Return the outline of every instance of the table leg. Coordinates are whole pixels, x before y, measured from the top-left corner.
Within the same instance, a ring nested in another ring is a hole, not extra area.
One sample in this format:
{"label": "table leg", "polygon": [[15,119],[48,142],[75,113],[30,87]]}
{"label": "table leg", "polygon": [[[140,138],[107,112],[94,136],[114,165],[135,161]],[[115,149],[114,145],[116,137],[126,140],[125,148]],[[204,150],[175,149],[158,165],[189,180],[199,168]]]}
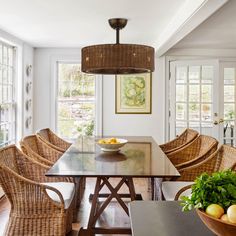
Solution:
{"label": "table leg", "polygon": [[129,189],[131,201],[132,201],[136,200],[135,187],[134,189],[133,179],[131,178],[127,178],[127,184]]}
{"label": "table leg", "polygon": [[[85,229],[81,228],[79,235],[86,236],[84,235],[105,234],[131,234],[131,229],[129,228],[105,227],[107,228],[100,227],[96,227],[96,223],[101,214],[102,214],[113,198],[115,198],[120,205],[126,213],[128,215],[129,215],[128,208],[127,206],[118,192],[120,188],[121,188],[123,184],[127,184],[129,191],[129,195],[131,199],[131,201],[135,200],[136,198],[135,190],[132,177],[125,177],[121,178],[120,182],[114,188],[111,184],[108,177],[98,177],[97,179],[93,197],[92,198],[91,208],[90,213],[87,229]],[[99,198],[100,192],[103,187],[103,186],[107,186],[110,192],[107,196],[104,202],[100,205],[97,204]]]}

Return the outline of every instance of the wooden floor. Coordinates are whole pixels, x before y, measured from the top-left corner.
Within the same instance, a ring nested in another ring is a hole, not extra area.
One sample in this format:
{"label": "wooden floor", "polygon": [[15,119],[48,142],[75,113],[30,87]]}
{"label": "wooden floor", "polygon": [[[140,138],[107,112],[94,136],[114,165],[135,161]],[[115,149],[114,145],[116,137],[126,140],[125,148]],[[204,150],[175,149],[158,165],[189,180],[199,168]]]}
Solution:
{"label": "wooden floor", "polygon": [[[124,227],[130,226],[130,222],[128,217],[120,206],[114,200],[102,215],[99,219],[97,225],[100,226],[121,226],[119,227],[126,226]],[[82,201],[81,206],[77,214],[77,222],[73,224],[73,231],[68,236],[77,236],[80,228],[82,227],[86,228],[88,220],[90,208],[90,203],[88,199],[90,193],[93,193],[95,183],[95,179],[88,178],[86,182],[86,188],[84,196]],[[7,223],[10,210],[10,205],[6,198],[3,198],[0,202],[0,236],[4,236],[4,229]],[[150,200],[150,191],[148,188],[148,179],[134,179],[135,188],[137,193],[141,193],[144,200]],[[128,189],[124,186],[119,193],[127,193]],[[112,179],[112,183],[115,185],[118,179]],[[106,189],[104,189],[104,192],[110,192]],[[128,198],[127,201],[128,204]]]}

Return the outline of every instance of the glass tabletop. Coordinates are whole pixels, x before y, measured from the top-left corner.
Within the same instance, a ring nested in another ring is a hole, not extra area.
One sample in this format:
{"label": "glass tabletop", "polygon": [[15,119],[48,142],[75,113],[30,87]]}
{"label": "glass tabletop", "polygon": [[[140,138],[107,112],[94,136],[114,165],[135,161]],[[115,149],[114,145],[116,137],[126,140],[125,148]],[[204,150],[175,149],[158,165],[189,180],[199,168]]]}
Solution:
{"label": "glass tabletop", "polygon": [[101,137],[84,137],[80,136],[52,167],[46,174],[48,176],[89,177],[97,177],[101,176],[116,177],[170,177],[179,176],[179,173],[159,146],[153,139],[152,137],[120,137],[128,140],[128,143],[123,146],[119,152],[115,153],[102,152],[101,149],[96,143]]}

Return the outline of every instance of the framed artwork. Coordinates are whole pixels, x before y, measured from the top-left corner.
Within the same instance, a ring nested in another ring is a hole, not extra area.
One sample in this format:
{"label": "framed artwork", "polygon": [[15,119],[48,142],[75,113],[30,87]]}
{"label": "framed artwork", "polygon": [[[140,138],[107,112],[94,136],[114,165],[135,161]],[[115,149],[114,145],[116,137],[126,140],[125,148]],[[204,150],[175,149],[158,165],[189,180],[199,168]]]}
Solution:
{"label": "framed artwork", "polygon": [[115,109],[116,114],[151,114],[152,110],[152,73],[145,73],[143,74],[118,75],[116,75],[116,101],[116,111]]}

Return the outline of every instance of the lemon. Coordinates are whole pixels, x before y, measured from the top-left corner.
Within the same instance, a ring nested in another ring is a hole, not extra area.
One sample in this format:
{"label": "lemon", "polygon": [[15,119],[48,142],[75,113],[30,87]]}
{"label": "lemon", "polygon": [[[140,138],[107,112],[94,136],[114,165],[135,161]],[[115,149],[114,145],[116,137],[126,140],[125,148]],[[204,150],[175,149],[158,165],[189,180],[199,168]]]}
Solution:
{"label": "lemon", "polygon": [[227,217],[228,215],[229,222],[234,223],[236,223],[236,205],[231,205],[227,210]]}
{"label": "lemon", "polygon": [[228,222],[229,222],[228,216],[229,215],[226,214],[222,215],[220,219],[223,221]]}
{"label": "lemon", "polygon": [[224,214],[224,210],[220,205],[216,204],[210,204],[206,209],[206,213],[211,216],[218,219]]}
{"label": "lemon", "polygon": [[105,144],[106,143],[105,140],[102,139],[97,142],[100,144]]}

